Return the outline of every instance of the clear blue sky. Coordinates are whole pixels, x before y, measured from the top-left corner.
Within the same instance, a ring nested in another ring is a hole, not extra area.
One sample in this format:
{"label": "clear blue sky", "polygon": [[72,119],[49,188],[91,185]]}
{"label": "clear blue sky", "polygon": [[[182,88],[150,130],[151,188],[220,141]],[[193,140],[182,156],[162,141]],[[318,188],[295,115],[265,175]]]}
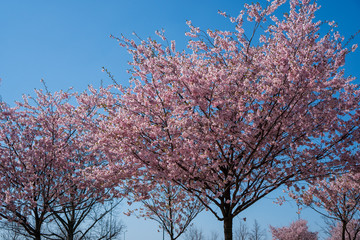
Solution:
{"label": "clear blue sky", "polygon": [[[217,10],[225,11],[233,15],[237,14],[247,0],[174,0],[170,1],[160,0],[116,0],[51,0],[34,1],[20,0],[7,1],[1,0],[0,4],[0,76],[1,80],[0,93],[4,101],[11,103],[15,100],[20,100],[22,94],[32,94],[34,88],[43,88],[40,79],[44,79],[50,91],[73,87],[77,91],[83,91],[89,84],[99,86],[102,80],[107,84],[111,82],[101,70],[103,66],[110,70],[117,80],[123,84],[127,84],[129,77],[126,72],[129,56],[125,50],[120,48],[115,40],[109,38],[110,33],[118,37],[121,33],[130,36],[134,30],[140,37],[154,36],[154,30],[165,28],[168,38],[177,40],[177,49],[185,48],[187,38],[183,35],[187,31],[186,20],[192,20],[193,24],[204,29],[210,28],[215,29],[231,28],[227,20],[217,14]],[[338,23],[340,32],[348,37],[360,29],[360,0],[318,0],[322,7],[317,17],[322,20],[334,20]],[[270,224],[279,226],[288,224],[297,218],[295,204],[287,204],[283,207],[272,205],[272,199],[264,199],[240,216],[247,217],[249,226],[256,218],[262,226],[266,227]],[[157,226],[149,220],[144,221],[120,215],[127,226],[126,239],[131,240],[145,239],[150,240],[161,239],[162,234],[157,232]],[[211,214],[204,213],[195,221],[195,225],[209,233],[214,230],[222,233],[222,224],[213,218]],[[356,76],[360,76],[360,55],[359,50],[347,59],[346,66],[347,74]],[[321,219],[309,211],[305,211],[301,216],[310,221],[313,230],[320,230]],[[359,35],[353,43],[360,43]]]}

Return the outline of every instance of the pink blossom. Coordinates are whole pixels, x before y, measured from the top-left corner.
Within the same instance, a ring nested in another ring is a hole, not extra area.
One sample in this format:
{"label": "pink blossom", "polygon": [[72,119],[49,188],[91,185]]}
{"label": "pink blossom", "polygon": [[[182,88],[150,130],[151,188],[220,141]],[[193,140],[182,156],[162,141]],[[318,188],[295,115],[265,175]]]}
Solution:
{"label": "pink blossom", "polygon": [[275,240],[300,240],[298,239],[305,240],[316,240],[318,239],[317,232],[310,232],[308,229],[306,220],[298,220],[294,222],[288,227],[285,227],[277,228],[270,226],[270,227],[272,234],[272,239]]}
{"label": "pink blossom", "polygon": [[[129,39],[123,41],[133,57],[131,64],[132,81],[130,87],[116,96],[109,94],[104,98],[115,105],[104,104],[108,118],[101,123],[103,128],[97,137],[102,144],[110,149],[112,162],[120,161],[136,186],[136,181],[159,179],[170,181],[200,200],[226,226],[224,233],[226,240],[232,239],[232,219],[264,196],[283,185],[291,186],[295,182],[305,179],[311,179],[342,168],[351,162],[347,151],[355,148],[358,140],[359,112],[359,90],[353,78],[347,77],[343,70],[345,58],[349,51],[343,47],[341,34],[332,32],[322,36],[321,23],[313,19],[319,6],[312,1],[290,1],[290,10],[285,18],[274,16],[275,10],[286,2],[282,0],[273,0],[268,8],[256,3],[247,5],[236,19],[234,32],[215,30],[202,31],[188,20],[190,38],[186,51],[166,51],[167,47],[150,39],[134,46]],[[243,21],[248,18],[256,27],[250,31],[243,27]],[[262,28],[260,26],[266,15],[272,22]],[[261,36],[261,42],[256,41],[257,36]]]}

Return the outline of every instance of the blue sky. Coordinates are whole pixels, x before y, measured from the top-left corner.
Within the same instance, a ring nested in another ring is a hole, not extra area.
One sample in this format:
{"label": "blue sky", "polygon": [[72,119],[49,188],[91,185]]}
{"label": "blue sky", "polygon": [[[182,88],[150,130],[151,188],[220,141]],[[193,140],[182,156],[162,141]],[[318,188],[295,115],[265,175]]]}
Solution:
{"label": "blue sky", "polygon": [[[0,84],[0,94],[4,101],[11,103],[15,100],[20,100],[22,94],[32,94],[34,88],[42,88],[41,79],[45,80],[49,90],[54,91],[71,87],[78,91],[84,91],[89,84],[99,86],[102,80],[105,84],[112,83],[100,69],[105,66],[121,84],[127,84],[129,76],[126,72],[129,55],[125,50],[118,46],[117,42],[109,37],[110,33],[116,36],[122,34],[129,36],[135,31],[138,35],[144,38],[154,35],[155,30],[164,28],[169,39],[177,40],[177,49],[185,48],[187,39],[184,34],[187,30],[186,20],[192,20],[193,24],[204,29],[232,29],[227,20],[217,14],[218,9],[235,15],[242,9],[242,5],[249,0],[181,0],[154,0],[150,1],[142,0],[127,1],[123,0],[69,0],[35,1],[17,0],[9,1],[1,0],[0,5],[0,76],[2,80]],[[325,20],[334,20],[338,23],[340,32],[348,38],[360,28],[360,0],[319,0],[318,2],[322,7],[318,15],[318,19]],[[242,214],[241,217],[247,217],[249,225],[253,224],[253,220],[257,219],[262,226],[266,227],[270,224],[281,226],[289,223],[297,218],[296,205],[289,203],[282,207],[272,205],[272,199],[264,199]],[[150,240],[161,239],[162,234],[157,232],[157,224],[120,215],[127,226],[126,240],[146,239]],[[217,231],[221,234],[222,226],[210,213],[202,213],[194,223],[205,232]],[[356,76],[360,76],[360,56],[359,50],[347,58],[346,67],[347,74]],[[310,221],[313,230],[320,231],[321,219],[306,209],[302,216]],[[360,43],[359,35],[353,43]]]}

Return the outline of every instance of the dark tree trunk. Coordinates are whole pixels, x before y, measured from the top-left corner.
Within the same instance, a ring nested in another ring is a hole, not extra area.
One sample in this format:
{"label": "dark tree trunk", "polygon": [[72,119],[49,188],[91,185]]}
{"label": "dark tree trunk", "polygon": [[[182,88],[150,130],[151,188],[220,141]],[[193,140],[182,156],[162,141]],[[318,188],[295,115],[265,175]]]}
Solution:
{"label": "dark tree trunk", "polygon": [[35,228],[33,233],[34,233],[33,235],[35,239],[36,240],[41,240],[42,238],[41,228],[42,226],[43,221],[39,216],[36,211],[34,214],[36,219],[35,220]]}
{"label": "dark tree trunk", "polygon": [[74,226],[73,221],[67,226],[68,228],[68,233],[67,240],[74,240],[75,229]]}
{"label": "dark tree trunk", "polygon": [[229,216],[224,218],[224,239],[227,240],[233,240],[232,230],[233,224],[233,217],[231,216]]}
{"label": "dark tree trunk", "polygon": [[344,220],[342,223],[342,240],[346,240],[346,229],[347,225],[346,227],[347,224]]}
{"label": "dark tree trunk", "polygon": [[74,233],[69,233],[67,237],[67,240],[73,240],[74,238]]}
{"label": "dark tree trunk", "polygon": [[34,236],[35,240],[41,240],[41,237],[42,235],[40,230],[36,229],[33,236]]}

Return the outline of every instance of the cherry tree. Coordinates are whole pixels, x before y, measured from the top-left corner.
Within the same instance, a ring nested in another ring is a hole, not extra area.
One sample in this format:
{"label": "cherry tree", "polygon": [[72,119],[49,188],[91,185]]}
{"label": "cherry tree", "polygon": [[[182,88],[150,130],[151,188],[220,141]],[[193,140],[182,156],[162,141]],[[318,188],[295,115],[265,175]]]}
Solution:
{"label": "cherry tree", "polygon": [[310,187],[302,196],[302,200],[306,205],[310,206],[325,217],[335,220],[339,223],[334,230],[337,233],[335,235],[339,237],[343,240],[348,239],[356,239],[356,237],[360,231],[360,173],[353,174],[351,173],[347,173],[340,176],[330,178],[315,182]]}
{"label": "cherry tree", "polygon": [[[24,97],[23,102],[17,102],[15,107],[11,107],[1,102],[0,122],[0,217],[21,226],[30,238],[40,240],[42,236],[51,237],[45,233],[43,226],[54,216],[58,219],[61,211],[72,204],[74,212],[85,212],[94,205],[93,202],[101,202],[110,196],[106,189],[94,185],[93,179],[87,178],[83,171],[88,167],[95,167],[102,164],[103,159],[97,151],[91,151],[87,141],[90,137],[89,132],[82,122],[86,122],[89,126],[89,120],[93,117],[94,109],[91,105],[80,104],[77,108],[69,102],[75,101],[76,94],[60,91],[53,94],[46,91],[38,90],[35,97]],[[72,239],[70,235],[67,239]]]}
{"label": "cherry tree", "polygon": [[308,230],[307,221],[301,219],[291,223],[289,227],[284,227],[278,228],[271,226],[270,227],[272,234],[272,239],[277,240],[304,240],[302,239],[311,240],[316,240],[318,239],[317,232],[311,232]]}
{"label": "cherry tree", "polygon": [[[158,222],[160,227],[168,234],[171,240],[176,240],[185,232],[187,227],[191,224],[192,221],[204,208],[201,203],[182,189],[176,185],[168,181],[163,183],[159,182],[155,182],[156,187],[152,188],[150,192],[147,194],[146,199],[141,200],[143,207],[137,210],[137,211],[141,217],[148,218]],[[141,196],[136,196],[135,199],[141,199]],[[135,190],[134,194],[137,194]]]}
{"label": "cherry tree", "polygon": [[[359,240],[360,238],[360,223],[359,219],[352,219],[347,225],[348,230],[348,234],[345,235],[345,239],[348,240]],[[343,228],[341,223],[339,221],[337,224],[330,229],[330,234],[331,236],[326,240],[334,240],[343,239],[342,236]]]}
{"label": "cherry tree", "polygon": [[[235,32],[216,30],[201,31],[189,21],[190,30],[187,34],[190,38],[187,51],[177,51],[175,41],[168,42],[162,31],[158,33],[165,42],[164,45],[152,39],[136,41],[123,37],[117,39],[132,55],[132,85],[128,88],[118,87],[120,94],[114,95],[108,94],[102,104],[106,113],[98,138],[98,145],[108,146],[115,155],[114,164],[120,159],[128,165],[127,169],[132,175],[173,181],[195,197],[223,223],[225,240],[232,240],[232,227],[234,217],[277,188],[328,173],[342,166],[339,162],[348,160],[345,156],[354,146],[358,129],[359,93],[353,77],[346,77],[343,68],[346,56],[351,50],[346,48],[344,40],[337,31],[334,24],[315,20],[315,14],[319,7],[313,0],[290,0],[290,11],[284,15],[276,16],[276,10],[286,0],[273,0],[263,7],[260,3],[247,4],[237,17],[231,17],[224,13],[235,25]],[[255,27],[249,33],[244,26],[246,20]],[[329,32],[321,35],[320,27],[329,28]],[[115,181],[116,171],[110,178]]]}

